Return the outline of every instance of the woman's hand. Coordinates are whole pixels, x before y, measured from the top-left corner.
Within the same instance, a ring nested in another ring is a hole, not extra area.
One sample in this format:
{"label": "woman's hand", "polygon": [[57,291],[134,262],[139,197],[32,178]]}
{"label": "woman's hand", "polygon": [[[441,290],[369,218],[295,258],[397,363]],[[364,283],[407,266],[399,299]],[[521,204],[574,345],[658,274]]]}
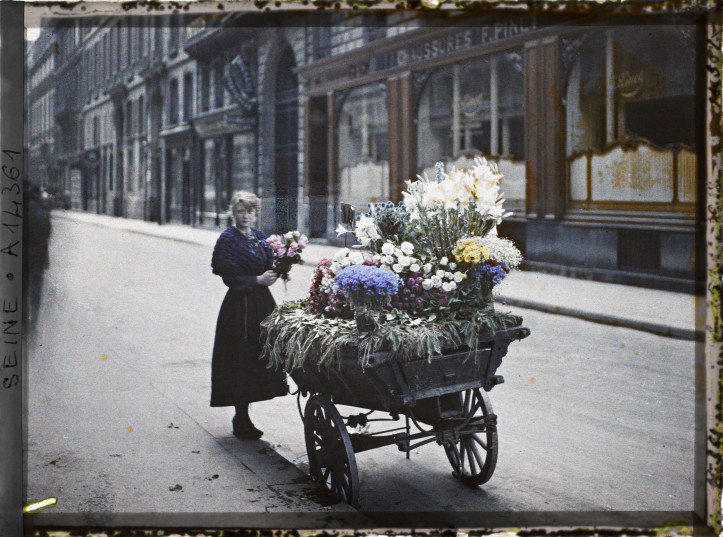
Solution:
{"label": "woman's hand", "polygon": [[260,275],[256,277],[258,284],[268,287],[275,283],[278,278],[277,274],[271,270],[267,270],[267,271]]}

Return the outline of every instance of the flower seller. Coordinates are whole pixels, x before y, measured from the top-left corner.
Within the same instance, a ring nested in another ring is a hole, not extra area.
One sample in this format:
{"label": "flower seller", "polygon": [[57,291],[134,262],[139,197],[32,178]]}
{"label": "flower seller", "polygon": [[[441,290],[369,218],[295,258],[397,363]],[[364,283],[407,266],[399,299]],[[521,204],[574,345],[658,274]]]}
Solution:
{"label": "flower seller", "polygon": [[260,322],[274,310],[275,302],[269,289],[279,277],[272,271],[273,253],[265,242],[266,236],[261,230],[252,227],[256,220],[260,204],[259,198],[254,194],[239,190],[232,197],[229,208],[235,224],[227,228],[218,238],[213,252],[211,265],[213,273],[220,276],[229,289],[224,299],[218,316],[212,362],[211,407],[235,406],[235,415],[232,421],[234,435],[243,439],[259,439],[263,433],[253,425],[248,413],[249,403],[271,399],[288,393],[285,374],[281,369],[267,368],[267,362],[259,359],[261,351]]}

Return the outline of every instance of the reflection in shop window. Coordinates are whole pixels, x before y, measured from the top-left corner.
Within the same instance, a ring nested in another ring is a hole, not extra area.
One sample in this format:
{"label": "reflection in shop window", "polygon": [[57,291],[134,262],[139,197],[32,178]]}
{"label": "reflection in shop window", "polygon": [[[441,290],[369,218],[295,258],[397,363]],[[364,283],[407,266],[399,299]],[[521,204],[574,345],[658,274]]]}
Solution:
{"label": "reflection in shop window", "polygon": [[370,201],[385,201],[389,199],[388,120],[386,85],[380,82],[353,89],[346,97],[338,119],[339,197],[341,202],[350,203],[356,207],[365,208]]}
{"label": "reflection in shop window", "polygon": [[566,150],[572,207],[623,208],[630,203],[663,203],[676,210],[692,210],[696,197],[694,32],[683,26],[658,27],[646,26],[641,28],[625,27],[601,31],[584,42],[570,71],[566,93],[567,137]]}
{"label": "reflection in shop window", "polygon": [[216,217],[216,181],[215,156],[215,145],[212,139],[207,139],[204,143],[204,172],[202,176],[204,181],[204,217],[212,219]]}
{"label": "reflection in shop window", "polygon": [[255,147],[253,134],[251,132],[234,135],[233,140],[232,165],[233,190],[244,190],[254,192],[254,178],[255,174],[254,165],[254,151]]}
{"label": "reflection in shop window", "polygon": [[426,173],[428,177],[434,177],[434,163],[441,160],[447,167],[470,168],[475,156],[483,156],[496,163],[504,176],[502,187],[509,208],[524,211],[525,190],[524,102],[522,51],[510,51],[501,54],[437,69],[430,75],[419,96],[417,115],[417,166],[419,173]]}

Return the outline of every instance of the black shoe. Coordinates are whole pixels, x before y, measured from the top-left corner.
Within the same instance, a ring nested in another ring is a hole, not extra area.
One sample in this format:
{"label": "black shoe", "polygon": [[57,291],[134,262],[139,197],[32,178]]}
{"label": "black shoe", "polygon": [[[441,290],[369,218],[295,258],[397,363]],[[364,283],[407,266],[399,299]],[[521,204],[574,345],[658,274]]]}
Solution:
{"label": "black shoe", "polygon": [[232,420],[233,430],[233,435],[241,439],[250,439],[257,440],[263,435],[262,431],[254,427],[250,420],[246,423],[237,421],[236,419]]}

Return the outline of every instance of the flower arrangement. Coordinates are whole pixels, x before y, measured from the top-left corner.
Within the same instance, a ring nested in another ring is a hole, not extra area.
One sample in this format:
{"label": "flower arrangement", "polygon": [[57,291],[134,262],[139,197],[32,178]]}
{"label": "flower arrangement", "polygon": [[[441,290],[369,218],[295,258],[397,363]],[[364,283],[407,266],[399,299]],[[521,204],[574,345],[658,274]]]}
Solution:
{"label": "flower arrangement", "polygon": [[[338,234],[352,233],[371,258],[357,249],[342,248],[332,259],[320,262],[313,276],[308,300],[301,305],[305,313],[297,313],[297,319],[312,334],[312,319],[318,319],[320,330],[327,320],[357,319],[357,340],[345,332],[337,344],[324,334],[313,334],[313,340],[319,343],[325,360],[351,342],[364,349],[388,347],[400,358],[428,356],[438,352],[443,341],[473,348],[479,331],[508,325],[514,316],[494,311],[492,290],[521,263],[522,255],[510,240],[499,238],[493,231],[502,220],[511,214],[503,210],[503,200],[499,188],[501,176],[494,165],[479,157],[471,170],[452,169],[447,174],[442,163],[437,163],[435,180],[420,177],[414,182],[407,182],[402,202],[396,205],[390,202],[369,204],[367,213],[357,216],[352,229],[339,225]],[[278,363],[283,354],[282,347],[287,344],[294,349],[298,338],[282,318],[275,318],[267,324],[289,336],[273,343],[268,350]],[[310,356],[312,345],[304,345],[304,353]],[[345,324],[344,331],[354,325]]]}
{"label": "flower arrangement", "polygon": [[308,238],[304,235],[296,231],[290,231],[282,235],[271,235],[265,240],[271,248],[274,254],[274,261],[273,270],[285,283],[289,281],[289,274],[291,267],[295,264],[303,265],[305,263],[301,258],[301,253],[308,244]]}

